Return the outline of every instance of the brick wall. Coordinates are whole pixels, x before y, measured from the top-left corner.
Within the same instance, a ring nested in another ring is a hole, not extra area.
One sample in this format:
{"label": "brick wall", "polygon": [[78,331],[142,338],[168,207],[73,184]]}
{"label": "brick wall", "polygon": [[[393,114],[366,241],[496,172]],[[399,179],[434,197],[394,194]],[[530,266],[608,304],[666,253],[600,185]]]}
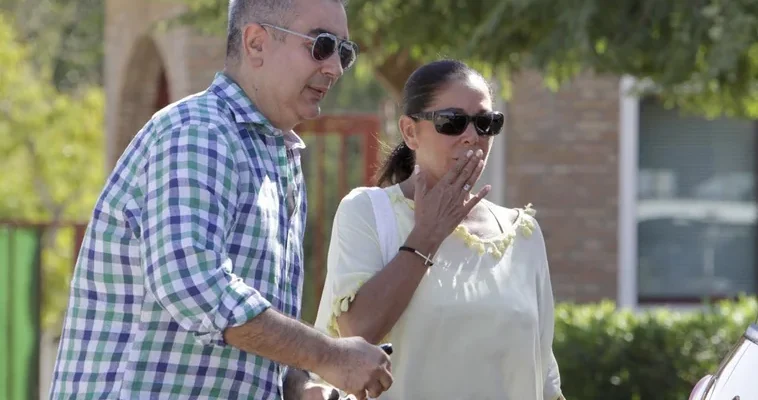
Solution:
{"label": "brick wall", "polygon": [[546,89],[540,76],[533,72],[525,72],[513,77],[513,96],[508,105],[508,129],[506,133],[506,153],[507,205],[516,206],[533,203],[546,238],[554,290],[557,300],[593,301],[605,298],[617,299],[618,159],[619,80],[615,78],[584,74],[557,92]]}
{"label": "brick wall", "polygon": [[170,102],[207,88],[216,72],[223,68],[225,49],[224,38],[210,38],[199,36],[186,28],[174,29],[168,32],[158,30],[155,23],[183,11],[184,4],[178,2],[147,0],[106,0],[105,51],[105,64],[106,118],[107,168],[111,169],[133,137],[155,111],[155,102],[157,83],[161,73],[165,73],[168,82]]}

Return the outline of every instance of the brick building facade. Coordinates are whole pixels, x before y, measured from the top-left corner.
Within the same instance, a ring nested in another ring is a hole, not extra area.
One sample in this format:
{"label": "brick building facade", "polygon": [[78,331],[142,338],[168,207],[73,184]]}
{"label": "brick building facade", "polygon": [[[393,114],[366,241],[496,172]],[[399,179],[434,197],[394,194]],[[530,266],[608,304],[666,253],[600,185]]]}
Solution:
{"label": "brick building facade", "polygon": [[210,38],[195,34],[185,27],[164,32],[158,23],[182,11],[182,6],[168,1],[134,0],[106,0],[105,37],[105,64],[104,79],[107,103],[106,108],[107,163],[110,170],[131,139],[157,109],[190,94],[204,90],[213,78],[215,72],[223,67],[225,47],[223,38]]}
{"label": "brick building facade", "polygon": [[617,297],[618,162],[619,144],[619,79],[584,74],[557,93],[545,88],[542,77],[536,73],[527,72],[514,77],[512,97],[507,106],[508,124],[506,134],[506,203],[512,205],[533,202],[538,212],[537,216],[546,237],[556,298],[588,301]]}

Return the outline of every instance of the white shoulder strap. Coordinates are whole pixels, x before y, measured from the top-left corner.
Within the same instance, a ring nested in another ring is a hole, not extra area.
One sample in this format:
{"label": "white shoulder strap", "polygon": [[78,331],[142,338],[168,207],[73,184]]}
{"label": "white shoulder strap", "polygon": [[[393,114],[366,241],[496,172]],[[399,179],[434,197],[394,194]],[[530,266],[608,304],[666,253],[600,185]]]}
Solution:
{"label": "white shoulder strap", "polygon": [[391,202],[390,198],[386,191],[379,187],[372,187],[367,191],[372,202],[378,237],[382,251],[384,265],[388,264],[397,253],[398,249],[398,243],[396,221],[396,217]]}

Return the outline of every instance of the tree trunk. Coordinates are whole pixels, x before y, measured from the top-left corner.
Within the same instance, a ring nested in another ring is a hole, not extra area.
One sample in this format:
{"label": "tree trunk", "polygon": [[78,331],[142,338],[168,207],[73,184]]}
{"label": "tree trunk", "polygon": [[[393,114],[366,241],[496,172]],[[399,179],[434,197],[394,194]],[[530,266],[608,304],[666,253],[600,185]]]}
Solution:
{"label": "tree trunk", "polygon": [[407,79],[421,64],[410,56],[407,50],[392,54],[386,58],[382,64],[378,65],[375,69],[378,77],[393,98],[399,102],[401,100],[403,88]]}

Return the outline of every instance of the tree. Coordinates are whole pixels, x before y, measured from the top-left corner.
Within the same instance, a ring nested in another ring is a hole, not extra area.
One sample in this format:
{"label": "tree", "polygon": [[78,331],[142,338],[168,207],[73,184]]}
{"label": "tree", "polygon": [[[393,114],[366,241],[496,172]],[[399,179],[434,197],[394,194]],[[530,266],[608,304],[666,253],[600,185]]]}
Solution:
{"label": "tree", "polygon": [[[4,174],[0,184],[0,218],[38,222],[82,221],[89,215],[102,186],[104,177],[103,133],[104,95],[99,87],[80,87],[76,96],[59,93],[48,80],[38,77],[31,63],[28,49],[17,41],[9,19],[0,13],[0,87],[0,170],[13,172]],[[45,233],[43,248],[43,325],[49,327],[58,322],[66,303],[69,278],[72,268],[73,242],[71,232],[64,233],[57,229],[52,229]]]}
{"label": "tree", "polygon": [[104,1],[100,0],[0,0],[0,12],[5,12],[14,23],[17,39],[21,43],[25,44],[30,50],[28,56],[29,62],[39,76],[49,77],[57,89],[67,92],[75,91],[79,88],[102,83],[104,26]]}
{"label": "tree", "polygon": [[[556,88],[582,71],[589,70],[604,74],[629,75],[651,82],[648,89],[666,102],[709,115],[721,113],[751,117],[758,116],[758,2],[747,0],[615,0],[567,0],[560,2],[547,0],[350,0],[348,10],[352,36],[360,43],[363,57],[370,59],[371,66],[386,83],[391,93],[397,94],[408,75],[422,62],[443,56],[465,59],[490,75],[505,81],[509,75],[523,68],[533,68],[543,72],[550,87]],[[190,6],[181,21],[221,35],[226,27],[226,0],[182,0]]]}

